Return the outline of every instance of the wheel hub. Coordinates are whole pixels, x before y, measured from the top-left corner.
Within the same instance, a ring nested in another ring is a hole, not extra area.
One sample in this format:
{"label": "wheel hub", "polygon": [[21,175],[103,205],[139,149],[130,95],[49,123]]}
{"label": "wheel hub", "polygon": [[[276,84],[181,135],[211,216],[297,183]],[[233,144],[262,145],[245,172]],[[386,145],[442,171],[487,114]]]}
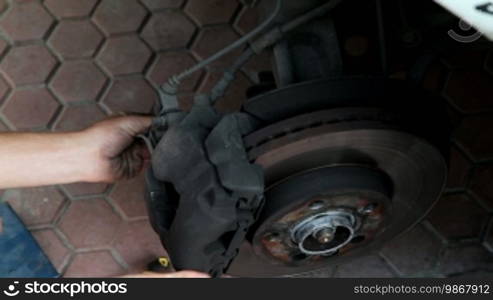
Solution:
{"label": "wheel hub", "polygon": [[266,194],[266,198],[269,202],[260,218],[260,225],[253,238],[253,245],[256,255],[273,264],[289,266],[310,266],[323,264],[333,256],[371,242],[379,233],[384,231],[390,219],[391,209],[390,197],[392,189],[392,184],[384,174],[377,170],[362,166],[334,166],[309,171],[292,177],[270,188]]}
{"label": "wheel hub", "polygon": [[335,253],[341,248],[348,244],[353,239],[356,225],[356,218],[352,213],[343,211],[328,211],[323,213],[311,216],[302,221],[291,229],[291,238],[296,244],[302,254],[309,255],[331,255]]}

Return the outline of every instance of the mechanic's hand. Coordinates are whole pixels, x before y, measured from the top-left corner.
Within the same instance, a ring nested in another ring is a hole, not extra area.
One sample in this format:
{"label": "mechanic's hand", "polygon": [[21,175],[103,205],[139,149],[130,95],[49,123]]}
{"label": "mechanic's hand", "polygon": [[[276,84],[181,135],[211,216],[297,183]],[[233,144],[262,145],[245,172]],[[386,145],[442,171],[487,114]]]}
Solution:
{"label": "mechanic's hand", "polygon": [[136,139],[136,136],[146,132],[150,126],[152,121],[151,117],[143,116],[126,116],[122,117],[115,117],[102,121],[83,131],[85,142],[91,149],[92,163],[94,167],[93,175],[91,179],[92,182],[113,182],[122,179],[128,179],[136,176],[139,172],[143,170],[146,161],[150,160],[150,154],[142,141]]}

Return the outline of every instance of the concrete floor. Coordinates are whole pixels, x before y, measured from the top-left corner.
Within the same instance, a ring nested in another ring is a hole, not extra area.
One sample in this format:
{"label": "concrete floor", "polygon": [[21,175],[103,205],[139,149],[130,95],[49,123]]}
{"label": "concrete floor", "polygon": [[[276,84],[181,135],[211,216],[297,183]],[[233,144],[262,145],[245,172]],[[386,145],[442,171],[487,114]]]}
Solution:
{"label": "concrete floor", "polygon": [[[0,0],[0,131],[58,131],[77,130],[113,114],[124,112],[148,113],[157,97],[156,87],[171,75],[208,56],[250,30],[257,22],[256,13],[234,0]],[[447,191],[426,220],[380,252],[347,264],[310,274],[317,277],[335,277],[457,276],[476,277],[493,276],[493,134],[493,54],[484,52],[450,53],[430,70],[426,88],[442,94],[449,100],[452,119],[455,127],[451,145],[451,168]],[[112,185],[100,184],[77,184],[0,192],[1,200],[10,203],[37,239],[57,269],[65,276],[113,276],[142,270],[148,261],[165,252],[148,224],[143,197],[143,177]],[[232,111],[243,103],[246,88],[257,80],[257,71],[270,70],[267,54],[247,65],[225,98],[218,105],[222,111]],[[206,72],[196,75],[184,84],[181,91],[181,105],[188,108],[194,92],[208,90],[217,78],[217,74],[234,58],[233,54],[216,63]]]}

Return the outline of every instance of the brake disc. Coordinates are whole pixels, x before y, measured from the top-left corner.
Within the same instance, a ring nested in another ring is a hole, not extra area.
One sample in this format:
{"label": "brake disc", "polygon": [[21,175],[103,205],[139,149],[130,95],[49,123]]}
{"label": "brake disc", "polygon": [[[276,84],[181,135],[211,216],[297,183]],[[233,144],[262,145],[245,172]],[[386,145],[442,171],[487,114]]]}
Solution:
{"label": "brake disc", "polygon": [[241,276],[278,276],[298,274],[336,264],[355,256],[367,254],[408,229],[423,218],[438,198],[446,181],[447,165],[441,152],[432,144],[418,135],[400,115],[382,109],[346,108],[320,111],[299,116],[273,124],[250,135],[245,141],[249,149],[250,159],[264,168],[267,184],[266,203],[256,227],[251,230],[249,241],[244,243],[239,255],[229,270],[231,274]]}

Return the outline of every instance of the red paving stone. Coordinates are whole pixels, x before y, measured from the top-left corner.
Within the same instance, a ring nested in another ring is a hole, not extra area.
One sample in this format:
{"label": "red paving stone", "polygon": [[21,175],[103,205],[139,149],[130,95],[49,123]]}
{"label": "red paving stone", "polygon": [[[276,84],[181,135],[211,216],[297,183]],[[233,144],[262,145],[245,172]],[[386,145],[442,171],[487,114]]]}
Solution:
{"label": "red paving stone", "polygon": [[142,0],[142,3],[150,10],[154,10],[170,8],[178,8],[183,4],[185,0]]}
{"label": "red paving stone", "polygon": [[259,23],[259,21],[258,10],[252,9],[246,7],[241,10],[241,11],[237,19],[234,23],[235,28],[240,32],[240,33],[245,34],[252,31]]}
{"label": "red paving stone", "polygon": [[493,136],[489,130],[485,130],[485,128],[493,128],[493,118],[487,114],[475,117],[469,117],[464,119],[456,130],[454,135],[458,143],[477,161],[491,159],[493,158]]}
{"label": "red paving stone", "polygon": [[144,271],[147,265],[158,257],[167,255],[157,235],[153,231],[148,220],[130,222],[123,226],[117,235],[114,242],[114,248],[121,256],[128,266],[130,266],[130,272],[134,273]]}
{"label": "red paving stone", "polygon": [[143,6],[136,0],[102,0],[98,6],[93,16],[94,21],[101,29],[104,32],[108,35],[123,33],[134,32],[138,30],[147,14],[147,12]]}
{"label": "red paving stone", "polygon": [[106,116],[100,106],[95,103],[85,103],[80,105],[72,105],[66,108],[61,117],[57,122],[55,129],[59,131],[69,131],[80,130],[88,127],[98,121],[103,120]]}
{"label": "red paving stone", "polygon": [[471,191],[481,199],[486,205],[493,210],[493,185],[491,184],[493,181],[493,165],[489,164],[488,165],[484,165],[477,167],[474,171],[471,181],[471,188],[470,186]]}
{"label": "red paving stone", "polygon": [[473,70],[461,71],[453,71],[449,79],[444,93],[451,103],[466,113],[478,113],[488,111],[493,111],[493,101],[491,101],[491,95],[493,92],[493,76],[484,72],[480,72]]}
{"label": "red paving stone", "polygon": [[117,231],[122,223],[122,219],[113,210],[106,200],[97,198],[99,199],[91,199],[77,200],[71,203],[69,207],[61,219],[59,225],[60,229],[74,247],[79,248],[86,248],[107,246],[112,242]]}
{"label": "red paving stone", "polygon": [[[79,130],[105,118],[110,113],[127,112],[148,113],[157,98],[156,87],[172,75],[192,65],[196,59],[204,59],[252,29],[261,21],[256,9],[246,8],[245,1],[227,0],[84,0],[0,1],[0,131],[9,131],[8,126],[23,129],[51,129],[59,131]],[[485,128],[493,128],[491,109],[490,84],[493,73],[493,54],[489,53],[489,62],[485,63],[486,51],[450,51],[446,52],[439,65],[428,72],[425,87],[441,93],[444,78],[450,78],[443,92],[449,102],[454,130],[454,146],[451,152],[451,164],[448,188],[467,193],[443,197],[429,217],[433,230],[420,226],[403,236],[398,244],[390,244],[382,254],[385,260],[375,255],[359,259],[350,264],[324,270],[325,277],[335,275],[341,277],[374,276],[379,277],[430,272],[437,264],[439,273],[457,276],[480,273],[474,269],[488,267],[488,251],[493,251],[492,229],[483,237],[493,207],[490,187],[493,152],[491,135]],[[150,260],[165,253],[157,237],[147,223],[143,195],[142,176],[134,180],[113,185],[77,183],[65,186],[6,191],[1,199],[10,203],[30,228],[56,267],[65,272],[63,276],[114,276],[141,270]],[[258,80],[258,71],[271,71],[271,55],[267,52],[249,62],[218,106],[222,111],[235,111],[244,102],[246,89]],[[221,75],[221,71],[239,54],[238,50],[210,66],[204,73],[197,73],[184,83],[180,92],[180,105],[187,110],[191,106],[195,91],[208,92]],[[447,238],[452,244],[465,238],[472,246],[439,252],[441,238]],[[464,118],[463,112],[478,114]],[[65,247],[84,248],[83,252]],[[26,96],[27,89],[36,94]],[[464,89],[475,91],[464,95]]]}
{"label": "red paving stone", "polygon": [[3,200],[10,204],[13,209],[19,216],[26,226],[48,225],[52,223],[60,212],[66,201],[64,196],[58,190],[53,187],[42,187],[40,188],[35,188],[16,190],[10,190],[3,195]]}
{"label": "red paving stone", "polygon": [[228,23],[232,18],[238,6],[238,2],[229,0],[189,0],[186,5],[185,12],[202,26],[206,25],[215,24]]}
{"label": "red paving stone", "polygon": [[6,12],[4,11],[8,8],[8,4],[7,0],[0,0],[0,13]]}
{"label": "red paving stone", "polygon": [[449,173],[447,185],[448,188],[462,188],[466,186],[468,177],[471,169],[472,165],[468,159],[455,147],[452,147],[450,154],[450,158]]}
{"label": "red paving stone", "polygon": [[95,26],[88,20],[64,20],[59,23],[50,37],[49,43],[55,51],[59,53],[62,57],[67,59],[74,58],[85,58],[93,56],[99,46],[103,40],[103,36]]}
{"label": "red paving stone", "polygon": [[77,254],[72,261],[63,275],[68,278],[101,277],[109,277],[122,275],[126,273],[125,269],[117,262],[109,251],[94,251],[96,252],[82,253]]}
{"label": "red paving stone", "polygon": [[59,104],[48,90],[44,88],[35,88],[33,89],[17,90],[12,95],[2,110],[3,115],[9,120],[11,124],[19,130],[40,129],[48,128],[49,123],[53,118],[59,106]]}
{"label": "red paving stone", "polygon": [[103,102],[110,110],[114,114],[125,113],[150,114],[154,105],[158,100],[158,96],[156,92],[146,80],[142,78],[122,78],[114,81],[109,89],[108,93],[103,97]]}
{"label": "red paving stone", "polygon": [[486,247],[492,252],[493,252],[493,218],[490,223],[489,229],[486,235],[485,242],[484,242]]}
{"label": "red paving stone", "polygon": [[[2,122],[0,122],[0,132],[8,132],[9,130],[7,126]],[[0,198],[3,194],[3,192],[0,192]]]}
{"label": "red paving stone", "polygon": [[127,218],[133,218],[144,217],[147,215],[145,199],[145,180],[143,175],[131,180],[126,181],[122,181],[117,183],[109,196],[114,202],[123,212]]}
{"label": "red paving stone", "polygon": [[[399,238],[398,238],[387,244],[382,251],[382,253],[398,270],[403,276],[411,276],[432,271],[436,264],[436,260],[441,252],[442,248],[442,243],[438,238],[422,226],[417,226]],[[411,255],[413,259],[408,259]]]}
{"label": "red paving stone", "polygon": [[479,268],[486,270],[492,270],[493,266],[493,256],[485,248],[478,245],[470,245],[466,246],[459,246],[450,248],[446,250],[443,256],[439,261],[439,269],[442,274],[447,275],[459,274],[476,270]]}
{"label": "red paving stone", "polygon": [[489,216],[487,211],[482,207],[473,198],[466,194],[459,194],[455,195],[443,196],[433,209],[428,217],[431,223],[444,237],[455,240],[467,238],[474,238],[479,239],[480,235],[487,224]]}
{"label": "red paving stone", "polygon": [[389,278],[394,276],[389,267],[382,259],[376,255],[372,255],[356,259],[348,263],[338,266],[334,277],[341,278]]}
{"label": "red paving stone", "polygon": [[102,183],[75,183],[73,184],[65,185],[64,187],[70,196],[75,197],[82,197],[102,195],[107,191],[109,187],[108,184]]}
{"label": "red paving stone", "polygon": [[62,0],[64,1],[56,0],[45,0],[44,4],[52,14],[59,18],[84,17],[88,16],[94,7],[98,0],[83,0],[85,1],[77,0]]}
{"label": "red paving stone", "polygon": [[10,89],[10,87],[4,78],[0,74],[0,104],[3,103],[4,97],[6,96]]}
{"label": "red paving stone", "polygon": [[0,28],[10,39],[18,42],[32,40],[42,39],[52,24],[54,20],[39,1],[21,1],[23,2],[16,1],[6,13],[6,14],[0,21]]}
{"label": "red paving stone", "polygon": [[51,87],[55,94],[65,101],[68,102],[95,101],[98,95],[104,87],[106,81],[106,77],[100,69],[90,60],[65,61],[55,74],[51,83]]}
{"label": "red paving stone", "polygon": [[17,86],[36,84],[40,84],[44,82],[52,71],[58,61],[55,58],[48,49],[48,48],[42,45],[29,45],[12,48],[0,64],[0,70]]}
{"label": "red paving stone", "polygon": [[156,51],[171,49],[176,49],[185,48],[190,42],[195,31],[195,26],[182,12],[170,10],[157,13],[153,15],[144,28],[141,35],[146,42],[150,44],[152,48]]}
{"label": "red paving stone", "polygon": [[141,73],[151,57],[151,50],[135,35],[130,35],[128,36],[122,36],[108,39],[98,57],[98,59],[102,66],[111,74],[115,76],[118,75],[123,75],[135,73]]}
{"label": "red paving stone", "polygon": [[64,265],[68,257],[71,252],[63,243],[58,235],[51,229],[45,229],[47,230],[34,231],[33,234],[34,237],[55,268],[60,272],[61,272]]}
{"label": "red paving stone", "polygon": [[7,48],[8,46],[8,42],[3,39],[4,38],[0,38],[0,55],[2,55]]}

